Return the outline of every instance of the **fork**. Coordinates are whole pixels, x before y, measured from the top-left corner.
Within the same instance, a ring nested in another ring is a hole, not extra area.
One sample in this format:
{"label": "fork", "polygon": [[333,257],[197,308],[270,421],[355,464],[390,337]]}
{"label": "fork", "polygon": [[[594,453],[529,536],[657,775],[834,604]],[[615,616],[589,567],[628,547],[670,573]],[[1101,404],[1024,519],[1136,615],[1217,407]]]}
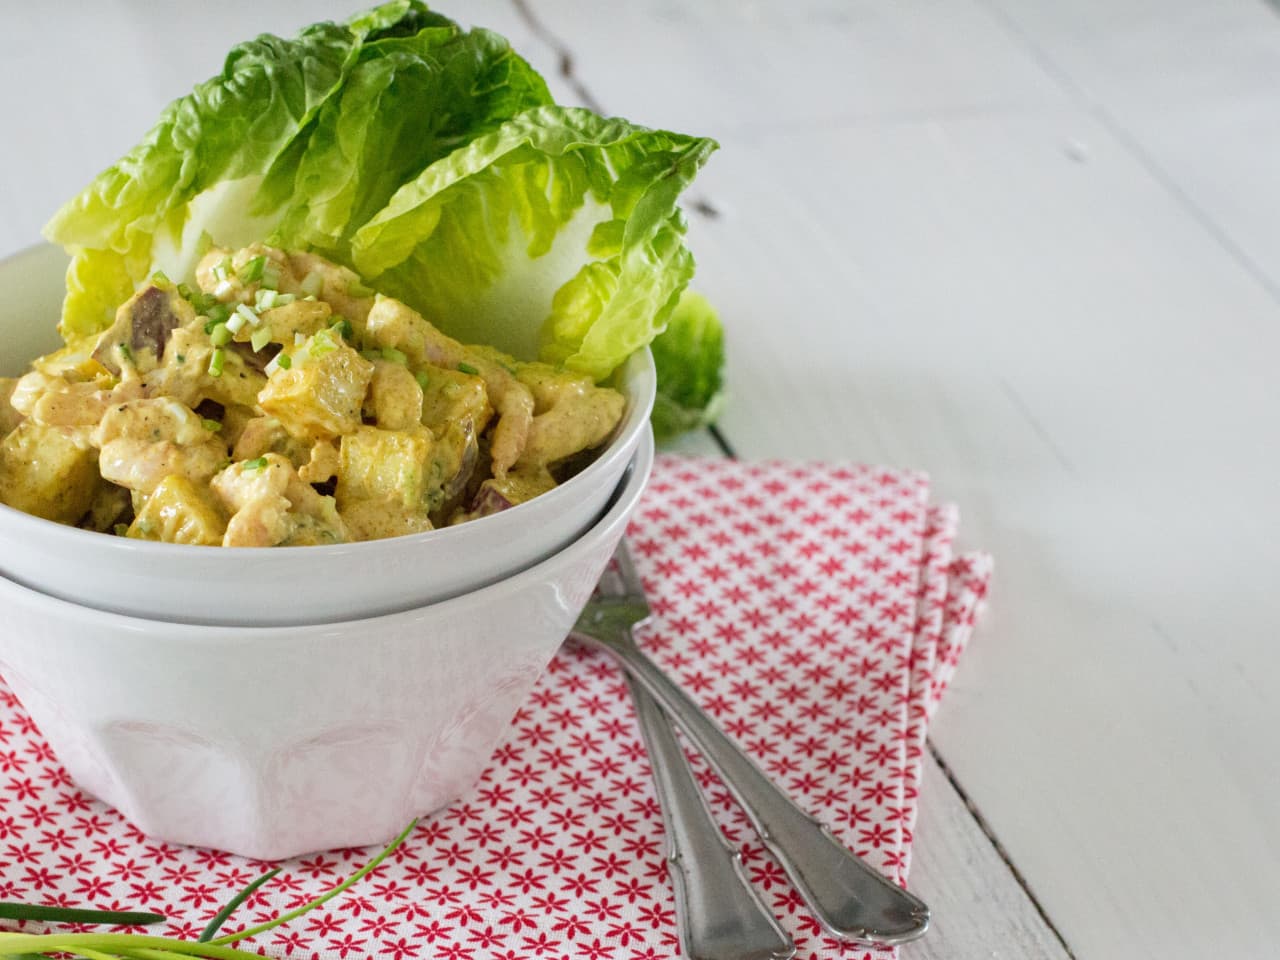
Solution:
{"label": "fork", "polygon": [[[789,960],[796,951],[795,944],[747,880],[738,850],[726,840],[710,811],[682,749],[663,711],[643,687],[628,677],[628,684],[648,753],[668,840],[667,864],[674,888],[681,953],[693,960]],[[626,578],[612,565],[603,575],[592,602],[628,604],[632,591]]]}
{"label": "fork", "polygon": [[[655,698],[669,719],[677,723],[714,767],[764,843],[778,861],[825,930],[843,941],[892,945],[916,939],[926,932],[931,917],[927,905],[883,876],[843,846],[825,826],[794,803],[733,742],[698,705],[637,647],[631,631],[648,620],[650,613],[643,586],[624,539],[615,551],[612,568],[576,622],[574,636],[613,655],[636,683]],[[660,763],[654,758],[655,775]]]}

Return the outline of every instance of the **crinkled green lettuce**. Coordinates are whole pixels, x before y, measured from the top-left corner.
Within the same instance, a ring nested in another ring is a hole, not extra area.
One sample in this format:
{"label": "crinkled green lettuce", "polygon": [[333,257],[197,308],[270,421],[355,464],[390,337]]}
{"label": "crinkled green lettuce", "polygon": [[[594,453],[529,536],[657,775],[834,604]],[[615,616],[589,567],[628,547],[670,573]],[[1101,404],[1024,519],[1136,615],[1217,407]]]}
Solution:
{"label": "crinkled green lettuce", "polygon": [[61,329],[68,338],[92,333],[109,326],[120,289],[130,290],[156,268],[175,278],[188,278],[210,242],[234,248],[263,238],[294,248],[313,248],[340,257],[350,233],[382,207],[403,182],[477,134],[529,107],[552,102],[542,78],[497,35],[483,29],[467,32],[413,0],[397,0],[353,18],[346,24],[316,23],[289,41],[268,34],[232,48],[221,73],[168,106],[144,140],[54,215],[44,234],[72,254]]}
{"label": "crinkled green lettuce", "polygon": [[[157,237],[163,235],[169,246],[179,249],[194,198],[216,186],[249,178],[261,179],[301,133],[323,102],[337,90],[354,61],[360,37],[344,25],[316,24],[289,41],[266,35],[231,49],[222,73],[167,106],[147,137],[57,212],[44,230],[46,238],[65,247],[72,256],[61,328],[66,338],[95,332],[110,324],[114,308],[107,309],[102,290],[132,289],[153,267]],[[266,213],[256,197],[234,191],[234,202],[251,205],[238,216]]]}
{"label": "crinkled green lettuce", "polygon": [[168,106],[145,139],[60,210],[46,227],[46,236],[72,254],[61,328],[68,340],[90,335],[110,325],[115,307],[157,268],[175,280],[192,278],[196,263],[211,244],[233,248],[256,241],[317,251],[356,270],[463,340],[491,343],[524,357],[536,356],[603,378],[663,330],[694,270],[677,199],[717,145],[712,140],[657,130],[553,104],[543,79],[497,35],[481,29],[466,31],[416,0],[394,0],[338,24],[316,24],[289,40],[265,35],[232,48],[221,73]]}
{"label": "crinkled green lettuce", "polygon": [[684,242],[685,224],[676,199],[717,145],[711,140],[648,129],[578,108],[544,107],[523,113],[427,168],[354,236],[351,253],[355,268],[378,287],[418,307],[457,336],[526,356],[537,355],[601,379],[636,349],[646,346],[663,327],[694,270],[693,260]]}
{"label": "crinkled green lettuce", "polygon": [[687,289],[672,314],[666,329],[651,345],[657,371],[657,392],[652,418],[655,436],[661,440],[713,423],[719,414],[725,400],[724,385],[725,350],[723,329],[716,311],[704,297]]}

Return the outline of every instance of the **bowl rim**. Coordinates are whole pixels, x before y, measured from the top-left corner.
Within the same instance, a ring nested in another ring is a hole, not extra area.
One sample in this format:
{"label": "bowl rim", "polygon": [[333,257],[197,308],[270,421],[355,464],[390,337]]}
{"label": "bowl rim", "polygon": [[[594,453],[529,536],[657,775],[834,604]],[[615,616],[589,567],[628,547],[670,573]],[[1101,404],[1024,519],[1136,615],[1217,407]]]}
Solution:
{"label": "bowl rim", "polygon": [[603,516],[584,533],[558,551],[519,572],[482,587],[442,600],[387,614],[306,624],[270,625],[223,625],[195,624],[138,617],[105,611],[49,595],[0,575],[0,601],[10,602],[16,599],[43,615],[84,626],[88,630],[109,626],[138,635],[146,635],[166,641],[201,642],[211,640],[280,640],[336,630],[343,631],[374,623],[384,624],[397,620],[412,622],[435,610],[482,601],[486,594],[548,581],[547,571],[571,552],[588,549],[611,535],[619,525],[626,526],[646,487],[656,458],[655,443],[651,429],[646,424],[636,449]]}
{"label": "bowl rim", "polygon": [[[392,543],[410,548],[417,543],[455,540],[476,523],[510,522],[521,508],[549,497],[563,500],[588,485],[586,480],[604,472],[622,456],[633,453],[631,440],[647,424],[656,399],[656,369],[651,351],[647,346],[633,352],[617,369],[615,376],[621,377],[637,363],[640,369],[631,371],[643,392],[638,403],[630,403],[607,445],[586,468],[537,498],[488,516],[476,518],[459,525],[442,527],[427,531],[374,540],[325,545],[218,548],[133,539],[106,534],[48,520],[0,503],[0,529],[9,528],[22,537],[37,537],[63,549],[100,548],[109,552],[108,559],[134,556],[152,560],[169,559],[178,562],[199,557],[213,563],[256,562],[296,555],[299,550],[321,559],[373,552]],[[61,249],[50,243],[36,243],[0,259],[0,270],[43,256],[62,255]],[[225,555],[230,559],[222,561],[212,558]]]}

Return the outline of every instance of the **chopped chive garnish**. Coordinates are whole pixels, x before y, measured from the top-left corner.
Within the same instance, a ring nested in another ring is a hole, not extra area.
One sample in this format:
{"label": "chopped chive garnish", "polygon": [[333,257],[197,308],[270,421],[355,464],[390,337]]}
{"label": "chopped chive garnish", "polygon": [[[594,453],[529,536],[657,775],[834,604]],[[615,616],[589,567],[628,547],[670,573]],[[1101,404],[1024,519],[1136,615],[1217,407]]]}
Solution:
{"label": "chopped chive garnish", "polygon": [[185,363],[185,355],[179,352],[176,356],[176,362],[180,365]]}
{"label": "chopped chive garnish", "polygon": [[178,284],[177,291],[181,297],[189,301],[194,297],[194,292],[190,286],[184,282]]}
{"label": "chopped chive garnish", "polygon": [[244,470],[258,470],[264,468],[269,464],[265,456],[260,456],[260,457],[244,462],[243,467]]}
{"label": "chopped chive garnish", "polygon": [[232,265],[230,257],[226,257],[212,268],[213,275],[219,282],[226,281],[229,277]]}
{"label": "chopped chive garnish", "polygon": [[238,278],[245,283],[251,283],[258,280],[263,276],[266,259],[265,255],[258,255],[247,261],[240,269],[237,273]]}
{"label": "chopped chive garnish", "polygon": [[165,273],[159,269],[152,273],[151,281],[155,284],[169,285],[171,282]]}
{"label": "chopped chive garnish", "polygon": [[275,297],[275,306],[278,307],[285,306],[293,302],[297,299],[296,295],[288,293],[277,293]]}
{"label": "chopped chive garnish", "polygon": [[226,345],[232,340],[233,334],[238,331],[232,329],[230,324],[220,324],[214,328],[210,336],[211,343],[216,347],[221,347]]}
{"label": "chopped chive garnish", "polygon": [[219,421],[205,418],[202,418],[202,425],[207,431],[214,432],[218,432],[222,430],[222,425]]}
{"label": "chopped chive garnish", "polygon": [[407,364],[408,359],[405,353],[397,349],[389,347],[386,347],[381,350],[381,357],[388,361],[404,365]]}
{"label": "chopped chive garnish", "polygon": [[291,368],[292,364],[291,358],[288,354],[280,353],[273,362],[277,363],[278,367],[281,369],[287,370]]}
{"label": "chopped chive garnish", "polygon": [[354,330],[351,324],[346,318],[339,315],[334,317],[332,327],[345,339],[350,340],[354,335]]}
{"label": "chopped chive garnish", "polygon": [[224,350],[220,347],[212,352],[208,369],[209,376],[220,377],[223,371],[225,356]]}
{"label": "chopped chive garnish", "polygon": [[308,352],[314,358],[319,358],[337,349],[337,346],[330,335],[328,330],[323,330],[318,332],[312,337]]}
{"label": "chopped chive garnish", "polygon": [[375,290],[365,285],[359,281],[355,280],[348,283],[347,288],[348,295],[357,298],[365,298],[373,295]]}
{"label": "chopped chive garnish", "polygon": [[457,371],[470,375],[478,375],[479,372],[477,368],[467,363],[457,363]]}
{"label": "chopped chive garnish", "polygon": [[263,273],[260,284],[263,289],[274,290],[278,289],[280,278],[280,271],[278,266],[273,262],[268,262],[264,264]]}
{"label": "chopped chive garnish", "polygon": [[216,303],[209,308],[208,313],[209,321],[215,324],[225,322],[231,316],[231,310],[228,305],[220,303]]}
{"label": "chopped chive garnish", "polygon": [[428,388],[430,381],[428,374],[424,371],[419,370],[415,374],[415,378],[420,388],[424,391]]}
{"label": "chopped chive garnish", "polygon": [[127,343],[123,343],[118,344],[118,350],[125,360],[132,362],[134,358],[131,350]]}
{"label": "chopped chive garnish", "polygon": [[244,304],[239,304],[236,308],[236,314],[250,324],[256,327],[260,322],[260,317],[254,311]]}
{"label": "chopped chive garnish", "polygon": [[259,289],[255,296],[254,309],[260,311],[264,311],[272,308],[276,305],[277,293],[273,290]]}
{"label": "chopped chive garnish", "polygon": [[271,331],[265,326],[256,330],[252,333],[250,342],[255,352],[261,350],[270,342],[271,336]]}

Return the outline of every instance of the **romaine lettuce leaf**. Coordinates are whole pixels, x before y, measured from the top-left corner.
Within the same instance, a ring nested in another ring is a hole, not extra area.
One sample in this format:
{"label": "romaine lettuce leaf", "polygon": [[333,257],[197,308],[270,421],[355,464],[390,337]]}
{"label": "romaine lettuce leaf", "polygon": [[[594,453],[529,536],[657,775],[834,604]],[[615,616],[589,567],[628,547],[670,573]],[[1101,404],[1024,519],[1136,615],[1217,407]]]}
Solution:
{"label": "romaine lettuce leaf", "polygon": [[401,186],[418,175],[427,165],[524,110],[553,102],[544,81],[499,35],[479,29],[466,33],[452,25],[427,27],[409,36],[383,36],[363,46],[340,91],[323,106],[296,171],[289,208],[277,236],[284,245],[309,248],[339,260],[348,261],[348,240],[358,227],[382,209]]}
{"label": "romaine lettuce leaf", "polygon": [[489,343],[521,357],[538,356],[601,379],[661,330],[695,269],[684,241],[685,223],[676,200],[717,145],[712,140],[641,127],[579,108],[543,107],[525,112],[433,164],[399,190],[387,206],[354,234],[352,264],[373,284],[421,310],[450,333],[467,341]]}
{"label": "romaine lettuce leaf", "polygon": [[222,73],[168,106],[145,139],[57,212],[44,231],[47,238],[72,252],[61,330],[66,337],[93,333],[110,324],[113,311],[104,311],[101,289],[114,290],[140,282],[152,265],[157,235],[165,234],[170,246],[180,250],[192,199],[219,183],[264,176],[295,139],[322,104],[336,90],[355,59],[359,36],[343,25],[316,24],[289,41],[266,35],[231,49]]}
{"label": "romaine lettuce leaf", "polygon": [[291,248],[314,248],[342,259],[348,235],[380,209],[405,180],[467,140],[526,108],[551,102],[544,81],[501,37],[482,29],[468,32],[414,0],[397,0],[353,18],[345,25],[322,23],[307,28],[291,41],[268,35],[233,47],[220,74],[168,106],[144,140],[53,216],[44,234],[73,254],[61,328],[67,338],[93,333],[111,324],[115,293],[132,288],[157,267],[174,279],[190,279],[200,256],[211,242],[234,248],[264,238]]}
{"label": "romaine lettuce leaf", "polygon": [[651,347],[657,371],[657,392],[652,418],[655,437],[662,440],[714,422],[724,403],[724,366],[725,360],[723,328],[715,310],[703,296],[687,289],[672,314],[666,330],[654,340]]}

